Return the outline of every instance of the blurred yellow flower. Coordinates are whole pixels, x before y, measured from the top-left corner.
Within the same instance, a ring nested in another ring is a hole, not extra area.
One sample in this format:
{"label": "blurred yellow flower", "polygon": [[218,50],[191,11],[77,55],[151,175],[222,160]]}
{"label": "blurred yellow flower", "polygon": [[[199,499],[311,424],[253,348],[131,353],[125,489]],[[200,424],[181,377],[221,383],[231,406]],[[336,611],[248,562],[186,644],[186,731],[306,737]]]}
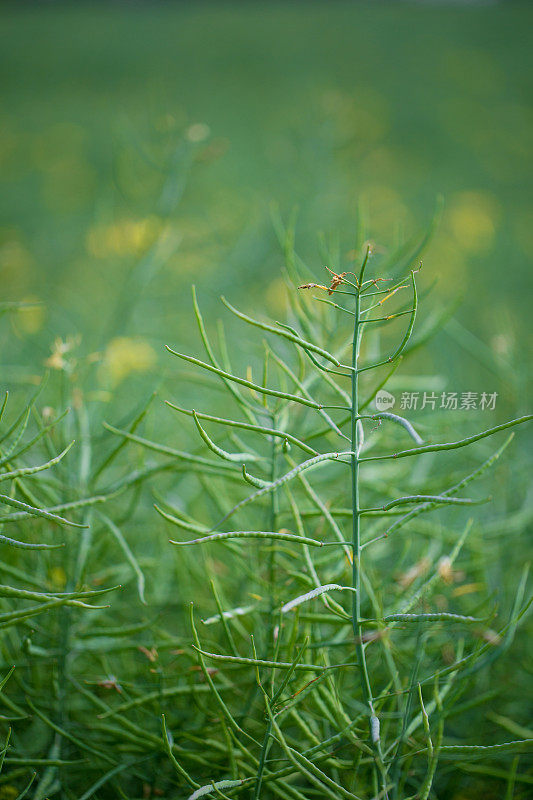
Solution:
{"label": "blurred yellow flower", "polygon": [[133,372],[146,372],[156,365],[156,355],[149,343],[142,339],[127,337],[117,337],[109,342],[105,351],[101,367],[101,378],[110,380],[112,384],[117,385]]}
{"label": "blurred yellow flower", "polygon": [[65,586],[67,582],[67,577],[64,569],[60,566],[54,566],[49,571],[49,582],[51,586],[54,590],[62,590]]}
{"label": "blurred yellow flower", "polygon": [[160,232],[162,222],[157,218],[153,216],[138,220],[124,219],[111,224],[95,226],[88,231],[86,238],[86,247],[88,252],[97,258],[106,258],[112,256],[138,255],[147,249],[155,240]]}
{"label": "blurred yellow flower", "polygon": [[449,224],[453,235],[460,247],[471,254],[484,254],[491,250],[499,218],[499,206],[492,194],[471,191],[458,194],[451,201],[449,215]]}

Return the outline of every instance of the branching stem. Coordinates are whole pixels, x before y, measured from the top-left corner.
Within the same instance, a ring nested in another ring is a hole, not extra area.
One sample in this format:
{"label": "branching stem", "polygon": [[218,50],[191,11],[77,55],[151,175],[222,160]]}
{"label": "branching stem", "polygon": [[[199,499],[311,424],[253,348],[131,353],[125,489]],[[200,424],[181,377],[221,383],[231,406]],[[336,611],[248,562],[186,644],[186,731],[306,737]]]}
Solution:
{"label": "branching stem", "polygon": [[[362,554],[359,476],[359,463],[360,431],[358,385],[358,364],[360,341],[361,310],[360,293],[355,292],[355,303],[354,328],[352,347],[352,367],[351,450],[352,515],[353,523],[353,538],[352,584],[354,591],[352,605],[352,622],[361,687],[365,703],[369,713],[369,732],[376,766],[381,776],[384,794],[386,798],[386,774],[382,756],[379,735],[379,722],[374,709],[372,692],[365,656],[361,611],[361,558]],[[362,283],[363,266],[360,283]]]}

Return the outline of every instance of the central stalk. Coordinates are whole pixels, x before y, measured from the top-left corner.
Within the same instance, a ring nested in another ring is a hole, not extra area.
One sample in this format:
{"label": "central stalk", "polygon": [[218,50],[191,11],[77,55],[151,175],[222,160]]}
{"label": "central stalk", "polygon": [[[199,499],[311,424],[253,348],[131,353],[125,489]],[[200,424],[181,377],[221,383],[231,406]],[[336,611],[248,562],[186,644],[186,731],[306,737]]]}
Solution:
{"label": "central stalk", "polygon": [[381,776],[385,798],[386,796],[386,777],[380,745],[379,722],[374,709],[372,691],[369,678],[364,647],[361,614],[361,518],[359,488],[359,451],[361,444],[361,424],[359,420],[358,375],[358,364],[361,333],[360,327],[361,301],[360,293],[366,258],[355,293],[355,310],[352,349],[351,410],[351,451],[352,515],[353,522],[352,543],[352,585],[354,589],[352,605],[352,622],[361,687],[369,715],[369,734],[375,757],[376,766]]}
{"label": "central stalk", "polygon": [[351,465],[353,528],[352,545],[352,585],[355,590],[352,603],[352,622],[359,665],[361,671],[362,687],[367,703],[371,696],[370,687],[367,675],[362,637],[361,612],[361,538],[359,484],[359,460],[360,434],[358,390],[358,366],[360,329],[360,293],[356,290],[355,301],[355,314],[352,350],[352,399],[351,436]]}

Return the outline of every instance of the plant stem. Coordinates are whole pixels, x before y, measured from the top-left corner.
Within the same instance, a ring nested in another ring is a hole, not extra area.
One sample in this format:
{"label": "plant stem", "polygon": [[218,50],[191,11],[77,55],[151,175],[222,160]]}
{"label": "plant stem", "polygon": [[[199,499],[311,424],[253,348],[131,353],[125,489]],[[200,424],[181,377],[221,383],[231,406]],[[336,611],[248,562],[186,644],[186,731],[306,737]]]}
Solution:
{"label": "plant stem", "polygon": [[[273,623],[276,603],[274,594],[276,559],[276,547],[274,539],[271,545],[269,564],[270,607],[268,633],[268,648],[272,648],[272,653],[275,653],[275,629]],[[265,731],[254,788],[253,800],[259,800],[261,795],[263,776],[267,758],[271,743],[272,722],[269,718]],[[269,525],[271,531],[276,531],[279,509],[278,491],[276,489],[270,493],[270,514]],[[276,452],[277,442],[274,434],[271,438],[271,460],[270,479],[273,483],[277,477],[277,456]],[[276,416],[273,412],[271,419],[272,430],[276,429]],[[271,680],[272,686],[272,697],[274,694],[274,670],[272,670]]]}
{"label": "plant stem", "polygon": [[365,704],[369,711],[369,732],[377,769],[381,773],[384,797],[387,797],[386,788],[386,773],[383,762],[379,736],[379,722],[374,710],[372,693],[364,649],[361,610],[361,518],[359,476],[359,458],[360,432],[358,386],[358,364],[360,341],[360,293],[356,291],[355,302],[354,329],[352,347],[351,415],[351,451],[352,515],[353,522],[352,549],[353,554],[352,565],[352,585],[354,589],[352,605],[352,624],[356,647],[356,652],[360,678],[360,682]]}
{"label": "plant stem", "polygon": [[[275,648],[274,633],[275,629],[273,623],[276,602],[274,589],[276,584],[275,576],[276,562],[276,546],[273,540],[270,551],[269,568],[270,611],[269,620],[269,639],[268,643],[269,647]],[[278,520],[279,504],[278,491],[275,488],[270,494],[270,513],[269,524],[271,532],[276,530]],[[276,451],[277,443],[275,436],[271,436],[271,449],[270,482],[275,482],[277,478],[277,455]],[[272,413],[271,423],[274,430],[276,429],[276,416]]]}

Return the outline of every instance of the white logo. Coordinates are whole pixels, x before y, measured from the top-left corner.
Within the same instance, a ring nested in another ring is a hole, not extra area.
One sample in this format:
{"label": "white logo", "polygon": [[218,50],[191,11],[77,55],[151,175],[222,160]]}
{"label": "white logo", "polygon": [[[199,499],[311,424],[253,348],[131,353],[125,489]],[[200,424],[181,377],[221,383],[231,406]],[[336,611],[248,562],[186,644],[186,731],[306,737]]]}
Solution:
{"label": "white logo", "polygon": [[395,401],[395,397],[386,390],[382,389],[377,392],[374,403],[377,410],[380,411],[386,411],[386,410],[394,407]]}

